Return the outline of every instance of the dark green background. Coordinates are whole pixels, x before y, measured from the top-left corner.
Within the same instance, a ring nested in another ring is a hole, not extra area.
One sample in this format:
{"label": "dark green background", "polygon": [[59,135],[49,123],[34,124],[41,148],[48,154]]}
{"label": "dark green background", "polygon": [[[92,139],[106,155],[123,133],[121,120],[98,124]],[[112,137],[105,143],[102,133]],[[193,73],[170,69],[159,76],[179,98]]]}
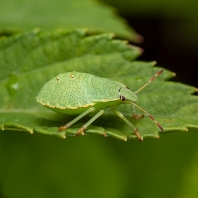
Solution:
{"label": "dark green background", "polygon": [[103,197],[176,197],[183,197],[188,191],[187,187],[189,183],[188,178],[194,162],[194,157],[196,156],[198,147],[196,143],[197,132],[190,131],[188,134],[184,132],[162,135],[159,140],[153,139],[146,139],[143,144],[136,141],[130,141],[126,142],[110,138],[105,138],[101,136],[90,136],[75,138],[69,136],[66,140],[38,135],[32,135],[21,132],[1,132],[1,151],[0,149],[1,161],[1,187],[4,197]]}

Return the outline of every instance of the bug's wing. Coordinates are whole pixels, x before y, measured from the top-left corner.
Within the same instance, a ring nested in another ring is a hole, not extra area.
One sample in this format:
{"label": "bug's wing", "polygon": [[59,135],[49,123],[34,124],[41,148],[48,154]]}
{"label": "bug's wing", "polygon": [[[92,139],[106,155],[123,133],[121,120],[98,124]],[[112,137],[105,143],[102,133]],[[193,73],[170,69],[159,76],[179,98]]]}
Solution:
{"label": "bug's wing", "polygon": [[54,108],[65,109],[72,109],[78,107],[83,107],[89,105],[93,105],[93,104],[90,99],[86,97],[86,90],[83,86],[83,80],[84,74],[82,73],[75,72],[74,76],[73,73],[69,72],[68,73],[60,74],[45,84],[39,93],[37,97],[37,101],[41,103],[42,105]]}

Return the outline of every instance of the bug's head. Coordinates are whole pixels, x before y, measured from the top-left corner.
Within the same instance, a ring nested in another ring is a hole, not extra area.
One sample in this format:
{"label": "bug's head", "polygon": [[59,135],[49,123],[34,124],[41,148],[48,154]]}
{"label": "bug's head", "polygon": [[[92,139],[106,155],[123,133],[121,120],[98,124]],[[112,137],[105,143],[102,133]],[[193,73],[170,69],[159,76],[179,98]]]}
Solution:
{"label": "bug's head", "polygon": [[129,88],[125,87],[121,87],[119,90],[119,95],[121,100],[125,103],[136,102],[138,99],[137,95],[135,94],[137,93],[132,92]]}

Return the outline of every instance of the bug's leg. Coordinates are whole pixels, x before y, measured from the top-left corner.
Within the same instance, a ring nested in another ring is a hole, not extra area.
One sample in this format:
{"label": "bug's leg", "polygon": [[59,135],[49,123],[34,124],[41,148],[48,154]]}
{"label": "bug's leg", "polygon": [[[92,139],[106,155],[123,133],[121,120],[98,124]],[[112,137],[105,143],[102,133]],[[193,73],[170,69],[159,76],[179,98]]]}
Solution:
{"label": "bug's leg", "polygon": [[139,133],[138,129],[125,117],[122,113],[117,110],[113,109],[111,110],[119,117],[127,124],[132,128],[139,141],[142,142],[143,140],[143,139]]}
{"label": "bug's leg", "polygon": [[79,134],[84,134],[84,130],[93,122],[100,116],[104,113],[104,110],[100,110],[99,112],[86,123],[80,128],[76,134],[77,137]]}
{"label": "bug's leg", "polygon": [[146,111],[140,107],[135,103],[133,103],[131,104],[135,106],[148,115],[151,120],[153,120],[158,127],[163,133],[164,131],[164,130],[162,126],[161,127],[160,123],[157,122],[153,116]]}
{"label": "bug's leg", "polygon": [[63,126],[58,129],[59,133],[60,132],[68,128],[79,120],[83,117],[89,113],[96,110],[95,109],[93,106],[92,108],[90,108],[78,116],[70,122]]}
{"label": "bug's leg", "polygon": [[136,110],[134,105],[132,103],[132,118],[138,120],[144,118],[144,114],[137,115]]}

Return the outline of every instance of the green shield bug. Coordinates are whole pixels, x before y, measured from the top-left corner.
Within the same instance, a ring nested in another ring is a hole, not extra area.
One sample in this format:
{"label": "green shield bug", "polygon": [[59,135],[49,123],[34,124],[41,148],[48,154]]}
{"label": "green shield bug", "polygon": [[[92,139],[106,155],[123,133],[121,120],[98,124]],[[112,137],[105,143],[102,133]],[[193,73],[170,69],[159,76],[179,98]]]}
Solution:
{"label": "green shield bug", "polygon": [[119,111],[115,108],[122,104],[132,104],[132,117],[135,119],[139,119],[144,117],[144,114],[140,115],[136,115],[135,107],[139,108],[143,112],[148,115],[163,132],[165,131],[160,124],[155,120],[153,116],[148,113],[143,109],[136,104],[138,99],[137,94],[139,92],[154,80],[158,76],[164,71],[160,70],[144,85],[141,88],[134,92],[127,87],[123,84],[119,82],[109,80],[105,78],[101,78],[87,73],[73,72],[69,72],[60,74],[52,79],[43,86],[38,95],[36,99],[40,104],[56,112],[73,115],[76,114],[80,114],[74,119],[65,125],[60,127],[58,131],[62,131],[65,130],[89,113],[94,111],[97,112],[94,116],[77,131],[76,136],[80,134],[84,134],[84,130],[93,122],[100,116],[104,113],[104,109],[108,107],[129,126],[133,130],[139,141],[142,141],[143,139],[140,135],[137,128]]}

